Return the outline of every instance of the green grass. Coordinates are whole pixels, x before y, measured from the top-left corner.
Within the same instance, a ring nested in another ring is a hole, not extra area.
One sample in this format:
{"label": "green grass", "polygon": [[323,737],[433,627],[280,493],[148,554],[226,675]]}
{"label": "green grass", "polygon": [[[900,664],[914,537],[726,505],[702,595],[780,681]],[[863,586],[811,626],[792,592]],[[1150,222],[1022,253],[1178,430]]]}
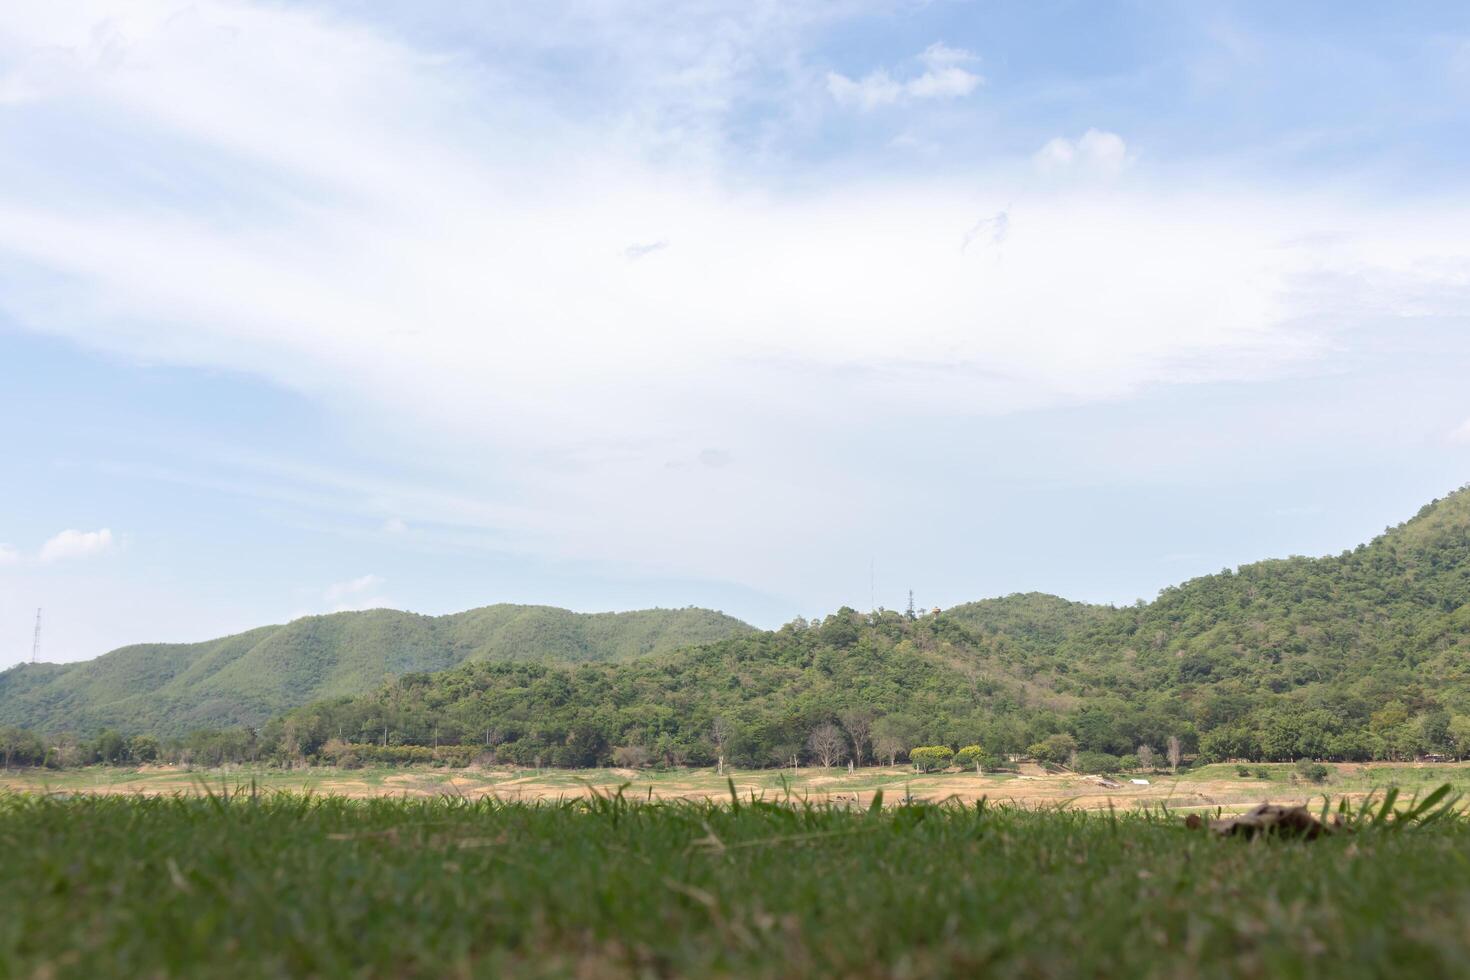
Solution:
{"label": "green grass", "polygon": [[562,805],[241,794],[206,798],[0,795],[0,976],[504,976],[730,975],[735,976],[1463,976],[1470,958],[1470,823],[1452,816],[1417,827],[1364,818],[1358,832],[1311,841],[1225,839],[1185,830],[1175,816],[921,806],[873,811],[745,800],[739,805],[642,805],[615,796]]}

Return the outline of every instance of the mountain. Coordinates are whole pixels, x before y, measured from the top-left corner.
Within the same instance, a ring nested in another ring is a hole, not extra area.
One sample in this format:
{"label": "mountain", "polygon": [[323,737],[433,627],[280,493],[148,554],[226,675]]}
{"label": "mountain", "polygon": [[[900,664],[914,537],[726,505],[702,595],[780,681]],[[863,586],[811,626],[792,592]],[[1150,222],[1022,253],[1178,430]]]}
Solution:
{"label": "mountain", "polygon": [[718,718],[723,754],[740,765],[765,765],[801,753],[811,732],[832,723],[872,750],[924,744],[980,744],[993,753],[1021,751],[1038,743],[1118,756],[1178,739],[1186,750],[1223,758],[1400,758],[1427,751],[1470,753],[1470,489],[1462,489],[1367,544],[1335,556],[1262,561],[1166,588],[1154,602],[1114,609],[1033,593],[986,600],[919,617],[844,609],[813,624],[798,620],[776,631],[743,633],[703,646],[623,663],[573,665],[478,662],[427,677],[405,678],[358,697],[309,705],[266,729],[270,739],[290,725],[293,744],[311,752],[332,735],[413,743],[490,742],[503,759],[579,766],[650,755],[674,762],[712,760]]}
{"label": "mountain", "polygon": [[21,665],[0,673],[0,723],[47,731],[91,732],[104,727],[174,736],[196,729],[257,724],[292,707],[315,699],[363,694],[392,677],[413,672],[440,671],[465,663],[521,661],[621,661],[748,633],[754,628],[722,613],[693,608],[615,613],[581,614],[549,607],[499,604],[439,618],[385,609],[308,617],[202,643],[131,645],[82,663]]}

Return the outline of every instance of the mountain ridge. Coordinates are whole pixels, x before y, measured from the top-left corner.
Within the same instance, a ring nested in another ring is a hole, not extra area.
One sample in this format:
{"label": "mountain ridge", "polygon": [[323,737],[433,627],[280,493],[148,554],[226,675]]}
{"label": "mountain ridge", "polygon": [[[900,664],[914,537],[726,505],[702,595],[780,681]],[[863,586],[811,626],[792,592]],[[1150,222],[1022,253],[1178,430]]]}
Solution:
{"label": "mountain ridge", "polygon": [[263,734],[267,742],[289,724],[291,744],[310,754],[334,736],[415,744],[492,743],[496,759],[524,764],[595,765],[625,757],[709,763],[720,754],[739,766],[788,763],[824,725],[846,729],[849,744],[916,744],[981,745],[997,755],[1048,745],[1113,756],[1178,740],[1185,750],[1219,758],[1406,758],[1422,752],[1470,754],[1470,490],[1460,489],[1365,543],[1329,557],[1267,559],[1164,588],[1154,602],[1114,607],[1077,603],[1041,593],[1012,594],[921,616],[842,609],[829,616],[621,664],[469,664],[412,684],[394,683],[356,698],[298,708]]}
{"label": "mountain ridge", "polygon": [[314,699],[363,693],[389,677],[411,672],[440,671],[469,661],[550,659],[567,662],[626,659],[737,634],[754,628],[722,613],[697,608],[640,610],[615,613],[577,613],[549,606],[496,604],[437,617],[384,609],[310,616],[197,643],[127,645],[88,661],[66,664],[19,665],[0,673],[0,723],[45,730],[115,727],[176,735],[193,728],[257,724],[282,711]]}

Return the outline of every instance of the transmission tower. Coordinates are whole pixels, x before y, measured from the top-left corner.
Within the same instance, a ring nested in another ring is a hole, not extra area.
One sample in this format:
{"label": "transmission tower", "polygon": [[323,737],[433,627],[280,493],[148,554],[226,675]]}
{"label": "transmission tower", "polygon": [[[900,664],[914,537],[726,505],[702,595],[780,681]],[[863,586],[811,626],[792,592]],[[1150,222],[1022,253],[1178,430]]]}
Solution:
{"label": "transmission tower", "polygon": [[915,609],[914,594],[912,588],[908,592],[907,616],[911,619],[915,618]]}
{"label": "transmission tower", "polygon": [[33,664],[37,663],[41,636],[41,610],[38,606],[33,635],[33,642],[30,662]]}

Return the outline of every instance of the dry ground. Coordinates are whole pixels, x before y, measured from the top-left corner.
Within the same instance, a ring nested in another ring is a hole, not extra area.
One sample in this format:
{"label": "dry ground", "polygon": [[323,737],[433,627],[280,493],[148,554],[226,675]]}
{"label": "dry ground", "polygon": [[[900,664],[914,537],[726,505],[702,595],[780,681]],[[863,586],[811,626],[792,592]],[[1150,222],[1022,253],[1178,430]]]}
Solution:
{"label": "dry ground", "polygon": [[[1165,772],[1115,778],[1110,786],[1097,777],[1046,773],[1036,766],[1023,765],[1017,774],[958,772],[919,774],[904,766],[863,768],[850,775],[845,769],[756,770],[736,771],[723,778],[708,768],[665,771],[613,769],[575,771],[499,768],[436,769],[427,767],[344,770],[320,767],[292,770],[257,767],[229,767],[208,770],[173,767],[114,768],[100,767],[61,772],[29,770],[0,773],[0,787],[25,792],[124,794],[193,794],[251,787],[345,796],[493,796],[509,800],[556,800],[617,791],[649,800],[729,798],[731,782],[739,795],[773,799],[785,796],[866,806],[880,788],[888,804],[906,799],[1013,802],[1027,807],[1130,808],[1166,805],[1172,809],[1219,808],[1236,811],[1266,800],[1279,803],[1319,801],[1323,795],[1359,797],[1373,790],[1396,785],[1407,793],[1448,782],[1470,792],[1470,764],[1337,764],[1328,782],[1320,786],[1298,781],[1292,765],[1249,766],[1268,775],[1241,777],[1234,765],[1213,765],[1177,775]],[[1129,778],[1148,778],[1148,785],[1134,785]]]}

